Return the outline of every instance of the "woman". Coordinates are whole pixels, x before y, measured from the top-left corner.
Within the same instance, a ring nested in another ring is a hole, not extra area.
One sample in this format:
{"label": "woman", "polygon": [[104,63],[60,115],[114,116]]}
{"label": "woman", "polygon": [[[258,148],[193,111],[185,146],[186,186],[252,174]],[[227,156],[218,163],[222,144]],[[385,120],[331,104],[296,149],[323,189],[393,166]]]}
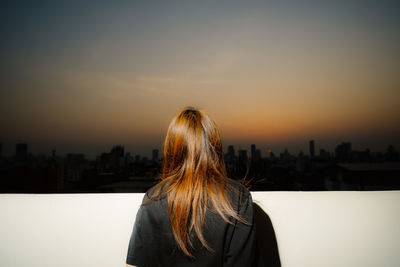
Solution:
{"label": "woman", "polygon": [[219,132],[214,121],[204,112],[191,107],[187,107],[174,117],[169,126],[164,146],[164,164],[161,182],[147,191],[137,215],[128,250],[127,261],[127,266],[203,266],[253,266],[255,259],[255,230],[253,224],[253,214],[252,199],[248,190],[241,184],[227,178],[221,142]]}

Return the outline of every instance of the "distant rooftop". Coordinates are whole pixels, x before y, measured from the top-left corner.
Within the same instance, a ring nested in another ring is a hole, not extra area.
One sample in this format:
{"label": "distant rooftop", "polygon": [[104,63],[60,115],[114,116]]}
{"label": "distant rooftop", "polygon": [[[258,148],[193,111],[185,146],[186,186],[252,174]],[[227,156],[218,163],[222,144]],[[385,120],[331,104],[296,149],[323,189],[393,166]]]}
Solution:
{"label": "distant rooftop", "polygon": [[400,171],[400,162],[385,162],[383,163],[337,163],[337,165],[345,169],[352,171]]}

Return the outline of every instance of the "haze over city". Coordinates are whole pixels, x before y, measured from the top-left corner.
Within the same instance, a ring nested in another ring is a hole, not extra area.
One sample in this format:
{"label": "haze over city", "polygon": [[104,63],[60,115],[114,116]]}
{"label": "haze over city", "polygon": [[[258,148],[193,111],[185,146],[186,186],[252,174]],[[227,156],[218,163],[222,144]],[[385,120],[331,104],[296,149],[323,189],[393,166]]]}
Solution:
{"label": "haze over city", "polygon": [[224,146],[232,145],[247,150],[253,142],[266,154],[268,149],[278,153],[286,148],[295,155],[300,149],[307,153],[308,140],[315,140],[316,149],[323,148],[333,152],[335,146],[343,141],[351,141],[354,149],[369,149],[383,152],[389,144],[400,147],[400,52],[400,6],[397,1],[304,1],[275,2],[245,1],[97,1],[93,4],[77,2],[45,3],[19,1],[3,4],[1,11],[0,78],[0,140],[5,156],[15,153],[15,143],[28,143],[30,152],[50,154],[53,148],[59,153],[80,152],[92,157],[120,143],[128,151],[150,157],[152,148],[161,148],[170,119],[185,106],[193,106],[205,110],[215,119],[220,128]]}

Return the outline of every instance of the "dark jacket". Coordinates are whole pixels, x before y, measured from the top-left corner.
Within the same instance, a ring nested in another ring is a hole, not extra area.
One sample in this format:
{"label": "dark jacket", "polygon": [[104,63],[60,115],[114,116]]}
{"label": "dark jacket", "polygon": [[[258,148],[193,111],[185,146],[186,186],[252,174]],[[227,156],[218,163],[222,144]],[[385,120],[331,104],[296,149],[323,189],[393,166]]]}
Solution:
{"label": "dark jacket", "polygon": [[[188,258],[179,248],[174,238],[171,225],[168,209],[167,195],[162,196],[159,200],[153,201],[146,205],[142,205],[138,211],[130,241],[126,263],[131,265],[135,265],[140,267],[173,266],[199,266],[203,267],[212,266],[253,266],[255,261],[255,252],[256,246],[255,233],[255,229],[253,221],[253,207],[251,194],[243,185],[235,181],[231,180],[232,189],[228,193],[234,208],[242,219],[250,223],[250,225],[244,224],[232,219],[233,225],[223,220],[217,213],[207,210],[206,215],[205,226],[203,229],[203,234],[207,243],[215,251],[209,252],[200,242],[194,234],[193,238],[194,249],[192,252],[194,259]],[[143,202],[147,201],[154,191],[155,186],[147,191],[143,199]]]}

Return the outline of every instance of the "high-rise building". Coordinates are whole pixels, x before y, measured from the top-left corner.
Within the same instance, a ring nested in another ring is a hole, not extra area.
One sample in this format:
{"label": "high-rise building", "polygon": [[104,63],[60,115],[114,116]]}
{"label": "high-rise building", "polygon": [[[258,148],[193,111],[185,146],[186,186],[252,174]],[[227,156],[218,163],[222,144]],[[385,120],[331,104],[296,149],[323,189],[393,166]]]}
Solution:
{"label": "high-rise building", "polygon": [[115,161],[116,166],[114,167],[120,167],[124,166],[125,162],[124,157],[124,147],[121,145],[117,145],[113,147],[110,153],[114,159]]}
{"label": "high-rise building", "polygon": [[289,153],[287,148],[286,147],[283,153],[280,153],[280,160],[282,160],[286,162],[289,162],[293,160],[295,158]]}
{"label": "high-rise building", "polygon": [[255,160],[256,156],[256,146],[257,145],[253,144],[251,146],[251,156],[252,160]]}
{"label": "high-rise building", "polygon": [[159,160],[159,155],[158,157],[159,151],[158,149],[153,149],[152,152],[152,159],[155,163],[156,162]]}
{"label": "high-rise building", "polygon": [[228,173],[228,176],[234,176],[237,169],[237,160],[235,154],[235,150],[233,146],[234,145],[230,145],[229,144],[227,153],[225,155],[225,159],[226,169]]}
{"label": "high-rise building", "polygon": [[349,142],[343,142],[335,148],[335,156],[336,160],[341,161],[347,161],[351,160],[351,156],[352,152],[351,143]]}
{"label": "high-rise building", "polygon": [[125,162],[125,166],[126,166],[132,163],[134,159],[131,155],[131,154],[132,153],[128,152],[126,153],[125,154],[124,160]]}
{"label": "high-rise building", "polygon": [[255,159],[256,161],[260,161],[261,159],[261,150],[260,149],[256,149],[255,154]]}
{"label": "high-rise building", "polygon": [[111,153],[115,155],[118,158],[122,158],[124,155],[124,147],[120,145],[117,145],[113,147],[111,151]]}
{"label": "high-rise building", "polygon": [[248,157],[247,156],[247,150],[240,150],[238,151],[239,161],[240,163],[244,163],[247,162]]}
{"label": "high-rise building", "polygon": [[315,151],[314,140],[310,140],[309,143],[309,147],[310,157],[314,157],[315,155]]}
{"label": "high-rise building", "polygon": [[228,148],[228,153],[227,153],[229,157],[229,158],[233,159],[235,156],[235,151],[233,145],[229,145]]}

